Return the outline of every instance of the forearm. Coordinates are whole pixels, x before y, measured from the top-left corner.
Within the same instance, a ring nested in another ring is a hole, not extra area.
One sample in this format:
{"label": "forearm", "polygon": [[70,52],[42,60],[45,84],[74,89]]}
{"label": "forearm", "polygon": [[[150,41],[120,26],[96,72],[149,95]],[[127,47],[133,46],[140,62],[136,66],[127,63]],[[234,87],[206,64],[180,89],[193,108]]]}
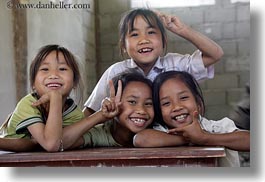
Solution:
{"label": "forearm", "polygon": [[160,147],[175,146],[182,145],[187,143],[182,136],[173,135],[163,132],[152,129],[146,129],[136,134],[134,138],[134,146],[137,147]]}
{"label": "forearm", "polygon": [[230,149],[240,151],[249,151],[250,149],[250,133],[247,131],[236,131],[236,132],[221,134],[215,134],[207,133],[203,138],[203,143],[204,145],[217,146],[223,146]]}
{"label": "forearm", "polygon": [[93,127],[98,124],[106,121],[106,118],[104,118],[101,111],[99,111],[85,118],[80,121],[73,124],[65,127],[63,130],[63,140],[64,148],[66,149],[75,147],[83,145],[82,141],[84,142],[83,138],[82,137],[85,133]]}
{"label": "forearm", "polygon": [[33,139],[16,138],[0,138],[0,148],[1,150],[5,150],[17,152],[31,151],[37,149],[39,146],[36,141],[32,140]]}
{"label": "forearm", "polygon": [[62,138],[62,99],[59,97],[60,98],[52,99],[51,98],[49,112],[45,127],[44,128],[44,137],[45,143],[56,151],[56,147],[58,150],[60,145],[60,141]]}
{"label": "forearm", "polygon": [[206,66],[206,67],[211,65],[218,61],[223,55],[223,49],[216,43],[215,42],[199,32],[198,32],[187,26],[183,26],[185,27],[179,32],[178,33],[179,35],[189,41],[194,45],[202,52],[204,65]]}

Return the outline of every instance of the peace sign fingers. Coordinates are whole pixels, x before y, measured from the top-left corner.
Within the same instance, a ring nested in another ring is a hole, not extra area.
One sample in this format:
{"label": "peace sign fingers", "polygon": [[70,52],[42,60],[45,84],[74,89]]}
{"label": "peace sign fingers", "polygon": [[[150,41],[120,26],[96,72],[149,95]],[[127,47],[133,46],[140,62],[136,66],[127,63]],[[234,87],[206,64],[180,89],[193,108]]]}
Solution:
{"label": "peace sign fingers", "polygon": [[122,83],[120,79],[118,82],[118,86],[116,96],[115,94],[115,90],[114,85],[112,80],[109,81],[110,93],[110,100],[116,102],[114,103],[119,104],[121,100],[122,90]]}
{"label": "peace sign fingers", "polygon": [[119,79],[118,83],[118,87],[116,95],[115,94],[115,90],[114,85],[112,80],[109,81],[110,96],[109,98],[105,98],[102,103],[102,108],[103,114],[105,118],[112,118],[119,114],[120,110],[119,108],[121,104],[122,87],[122,83]]}

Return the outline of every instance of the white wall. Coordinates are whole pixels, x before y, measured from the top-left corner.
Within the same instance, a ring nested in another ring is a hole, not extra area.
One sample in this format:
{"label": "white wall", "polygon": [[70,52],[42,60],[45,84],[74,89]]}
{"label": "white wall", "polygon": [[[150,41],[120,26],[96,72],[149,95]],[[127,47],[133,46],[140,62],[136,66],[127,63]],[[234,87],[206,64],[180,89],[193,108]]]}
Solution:
{"label": "white wall", "polygon": [[[15,106],[16,102],[16,97],[15,72],[13,52],[13,38],[12,17],[11,15],[12,11],[6,7],[6,5],[5,1],[0,1],[0,34],[1,32],[0,39],[0,93],[0,124],[2,123],[7,116],[8,113],[12,112]],[[6,32],[3,35],[2,32]]]}
{"label": "white wall", "polygon": [[82,13],[78,10],[38,10],[34,9],[34,10],[27,10],[28,32],[28,67],[36,54],[39,48],[47,44],[58,44],[63,46],[67,48],[77,57],[80,62],[84,62],[85,56],[85,46],[84,37],[82,26]]}

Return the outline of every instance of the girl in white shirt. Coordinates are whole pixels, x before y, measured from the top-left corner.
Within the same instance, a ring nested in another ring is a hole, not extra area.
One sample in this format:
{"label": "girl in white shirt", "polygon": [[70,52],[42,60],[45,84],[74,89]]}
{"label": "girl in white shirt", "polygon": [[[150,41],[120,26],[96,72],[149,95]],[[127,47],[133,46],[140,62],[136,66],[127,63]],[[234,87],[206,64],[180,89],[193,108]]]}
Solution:
{"label": "girl in white shirt", "polygon": [[146,130],[136,134],[134,138],[134,145],[138,147],[157,147],[174,146],[190,144],[213,146],[223,146],[229,149],[231,149],[227,154],[226,162],[223,162],[219,165],[226,166],[239,166],[239,160],[237,152],[234,151],[230,152],[232,150],[243,151],[250,151],[250,138],[249,131],[243,131],[238,129],[235,125],[233,121],[228,118],[224,118],[218,121],[209,120],[203,117],[205,109],[202,93],[198,83],[188,72],[170,71],[161,74],[153,81],[153,91],[154,107],[156,115],[155,120],[154,129]]}

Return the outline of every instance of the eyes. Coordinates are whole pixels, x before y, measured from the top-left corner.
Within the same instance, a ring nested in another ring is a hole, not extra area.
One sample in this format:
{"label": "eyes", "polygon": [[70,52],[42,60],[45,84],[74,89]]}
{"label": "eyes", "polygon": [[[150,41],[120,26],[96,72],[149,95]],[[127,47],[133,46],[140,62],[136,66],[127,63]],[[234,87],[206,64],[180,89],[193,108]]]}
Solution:
{"label": "eyes", "polygon": [[[128,98],[127,103],[132,106],[135,106],[140,103],[136,100],[132,99],[129,99]],[[152,107],[153,105],[153,103],[151,99],[150,100],[146,100],[144,103],[144,106],[148,107]]]}
{"label": "eyes", "polygon": [[[168,98],[164,99],[163,98],[160,102],[160,105],[163,106],[170,106],[172,103],[172,101]],[[178,102],[182,102],[189,101],[190,100],[190,96],[186,95],[182,96],[180,96],[178,100],[180,101]]]}
{"label": "eyes", "polygon": [[[47,72],[51,70],[48,66],[41,66],[39,69],[39,71],[43,72]],[[70,68],[66,66],[59,66],[61,67],[57,68],[60,72],[63,72],[69,70]]]}
{"label": "eyes", "polygon": [[[139,34],[139,31],[133,31],[128,35],[131,37],[135,37],[139,36],[140,32]],[[155,30],[151,30],[147,31],[148,36],[149,35],[152,35],[157,34],[157,31]]]}

